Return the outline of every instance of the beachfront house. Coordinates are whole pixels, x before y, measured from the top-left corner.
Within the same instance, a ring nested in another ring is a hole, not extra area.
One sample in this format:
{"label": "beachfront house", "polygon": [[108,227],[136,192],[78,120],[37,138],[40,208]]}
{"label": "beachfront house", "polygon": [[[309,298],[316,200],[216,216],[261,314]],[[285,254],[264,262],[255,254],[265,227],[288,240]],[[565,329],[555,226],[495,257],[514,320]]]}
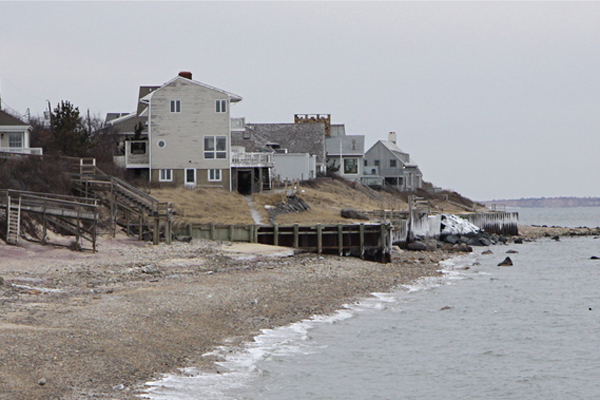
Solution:
{"label": "beachfront house", "polygon": [[382,186],[386,185],[402,191],[413,191],[422,187],[422,173],[416,163],[411,159],[409,154],[401,150],[396,143],[396,132],[391,132],[388,136],[388,140],[380,140],[373,145],[364,155],[364,175],[362,179],[363,183],[370,186]]}
{"label": "beachfront house", "polygon": [[231,142],[231,124],[230,107],[243,99],[239,96],[192,79],[192,72],[180,72],[178,76],[160,86],[143,86],[139,88],[137,112],[128,114],[108,114],[107,123],[123,135],[120,154],[114,160],[127,169],[136,171],[138,175],[145,175],[149,181],[167,184],[207,187],[219,187],[228,190],[236,190],[240,188],[247,194],[270,186],[269,172],[273,162],[267,157],[255,156],[233,148]]}
{"label": "beachfront house", "polygon": [[325,174],[329,170],[347,179],[359,181],[362,174],[364,147],[364,136],[346,136],[344,124],[331,124],[331,114],[295,114],[293,123],[244,123],[244,128],[232,133],[232,141],[235,146],[243,147],[248,151],[271,152],[274,160],[273,178],[280,183],[293,180],[304,180],[313,179],[319,174]]}
{"label": "beachfront house", "polygon": [[273,164],[272,178],[281,183],[286,181],[315,179],[318,173],[324,173],[326,160],[325,143],[325,124],[320,122],[308,124],[296,123],[244,123],[244,129],[232,130],[232,145],[244,148],[246,152],[252,152],[272,154]]}
{"label": "beachfront house", "polygon": [[365,137],[361,135],[341,135],[333,136],[326,138],[327,168],[331,170],[336,174],[346,179],[353,181],[360,181],[363,174],[363,169],[364,145]]}
{"label": "beachfront house", "polygon": [[12,115],[0,109],[0,152],[7,153],[13,153],[37,155],[42,155],[43,152],[42,148],[30,148],[30,132],[31,126]]}

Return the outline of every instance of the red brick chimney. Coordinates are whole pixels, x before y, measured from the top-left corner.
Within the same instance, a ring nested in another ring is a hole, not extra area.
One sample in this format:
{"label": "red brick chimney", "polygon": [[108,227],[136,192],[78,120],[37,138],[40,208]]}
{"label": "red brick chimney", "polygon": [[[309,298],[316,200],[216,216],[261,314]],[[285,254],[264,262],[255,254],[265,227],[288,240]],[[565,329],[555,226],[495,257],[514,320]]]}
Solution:
{"label": "red brick chimney", "polygon": [[192,80],[192,73],[188,71],[181,71],[180,73],[179,71],[179,76],[188,79]]}

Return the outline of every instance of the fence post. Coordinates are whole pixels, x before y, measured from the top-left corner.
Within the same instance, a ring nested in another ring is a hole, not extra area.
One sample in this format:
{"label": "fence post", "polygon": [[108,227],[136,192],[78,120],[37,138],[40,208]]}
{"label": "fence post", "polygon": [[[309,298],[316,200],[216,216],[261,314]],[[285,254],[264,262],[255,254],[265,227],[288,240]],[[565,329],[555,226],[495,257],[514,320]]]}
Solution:
{"label": "fence post", "polygon": [[153,239],[153,243],[154,245],[158,245],[160,242],[159,232],[160,226],[160,221],[157,215],[154,219],[154,226]]}
{"label": "fence post", "polygon": [[279,245],[279,225],[277,224],[273,224],[274,245],[277,246]]}
{"label": "fence post", "polygon": [[317,224],[316,226],[317,234],[317,250],[318,254],[321,254],[322,252],[322,226],[321,224]]}
{"label": "fence post", "polygon": [[342,224],[338,224],[337,226],[338,234],[338,243],[339,255],[342,256],[343,254],[343,226]]}
{"label": "fence post", "polygon": [[359,246],[360,256],[362,258],[364,258],[364,254],[365,232],[365,227],[364,223],[361,223],[359,226],[359,232],[360,248]]}
{"label": "fence post", "polygon": [[294,240],[293,245],[294,248],[298,248],[299,246],[299,226],[298,224],[294,224],[293,229],[293,236]]}

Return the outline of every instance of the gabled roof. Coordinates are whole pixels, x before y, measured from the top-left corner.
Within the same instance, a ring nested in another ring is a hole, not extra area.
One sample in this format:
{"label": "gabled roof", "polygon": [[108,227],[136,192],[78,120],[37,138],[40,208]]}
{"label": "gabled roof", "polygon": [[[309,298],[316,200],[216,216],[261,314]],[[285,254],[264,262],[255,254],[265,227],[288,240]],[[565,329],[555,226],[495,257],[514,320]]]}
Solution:
{"label": "gabled roof", "polygon": [[242,100],[242,97],[234,94],[201,82],[190,79],[181,76],[177,76],[172,79],[143,97],[139,99],[143,103],[148,103],[154,93],[169,85],[177,80],[182,80],[193,83],[204,88],[216,91],[222,93],[230,97],[230,102],[238,102]]}
{"label": "gabled roof", "polygon": [[160,86],[140,86],[138,96],[137,110],[137,114],[138,116],[142,116],[146,110],[147,109],[147,105],[141,102],[142,97],[143,98],[154,91],[160,88]]}
{"label": "gabled roof", "polygon": [[20,119],[9,114],[4,111],[0,110],[0,126],[25,126],[23,127],[29,126],[28,124],[20,120]]}
{"label": "gabled roof", "polygon": [[362,135],[349,135],[347,136],[332,136],[325,139],[327,156],[340,156],[340,145],[341,149],[342,155],[364,156],[364,145],[365,137]]}
{"label": "gabled roof", "polygon": [[289,153],[305,153],[317,155],[317,163],[325,163],[325,123],[281,123],[263,124],[247,123],[245,131],[231,133],[232,141],[232,145],[245,147],[247,152],[270,151],[268,144],[272,145],[276,144],[283,149],[287,149]]}
{"label": "gabled roof", "polygon": [[146,122],[147,124],[147,118],[138,116],[134,113],[131,113],[109,121],[108,120],[108,124],[114,127],[119,133],[126,134],[131,134],[135,133],[135,128],[140,121],[144,127],[142,133],[147,133]]}
{"label": "gabled roof", "polygon": [[407,167],[418,167],[416,163],[411,159],[409,154],[401,150],[397,145],[390,141],[384,140],[380,140],[370,148],[376,147],[375,146],[380,143],[382,145],[388,150],[397,158]]}

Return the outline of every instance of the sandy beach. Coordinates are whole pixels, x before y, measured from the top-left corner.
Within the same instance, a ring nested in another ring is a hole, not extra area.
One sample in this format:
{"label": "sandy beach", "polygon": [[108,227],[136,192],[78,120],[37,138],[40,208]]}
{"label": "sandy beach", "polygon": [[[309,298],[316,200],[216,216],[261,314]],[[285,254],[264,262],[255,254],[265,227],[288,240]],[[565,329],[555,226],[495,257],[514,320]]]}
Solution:
{"label": "sandy beach", "polygon": [[155,246],[121,235],[100,238],[97,253],[71,251],[66,248],[23,242],[18,246],[0,245],[0,399],[71,399],[92,398],[133,399],[145,382],[158,379],[164,373],[176,373],[179,368],[192,367],[215,371],[214,359],[200,356],[220,345],[237,346],[249,340],[262,329],[285,325],[318,314],[327,314],[356,299],[412,281],[421,276],[437,274],[438,262],[450,255],[441,251],[394,253],[393,263],[381,264],[350,258],[294,252],[290,249],[269,246],[202,241]]}

